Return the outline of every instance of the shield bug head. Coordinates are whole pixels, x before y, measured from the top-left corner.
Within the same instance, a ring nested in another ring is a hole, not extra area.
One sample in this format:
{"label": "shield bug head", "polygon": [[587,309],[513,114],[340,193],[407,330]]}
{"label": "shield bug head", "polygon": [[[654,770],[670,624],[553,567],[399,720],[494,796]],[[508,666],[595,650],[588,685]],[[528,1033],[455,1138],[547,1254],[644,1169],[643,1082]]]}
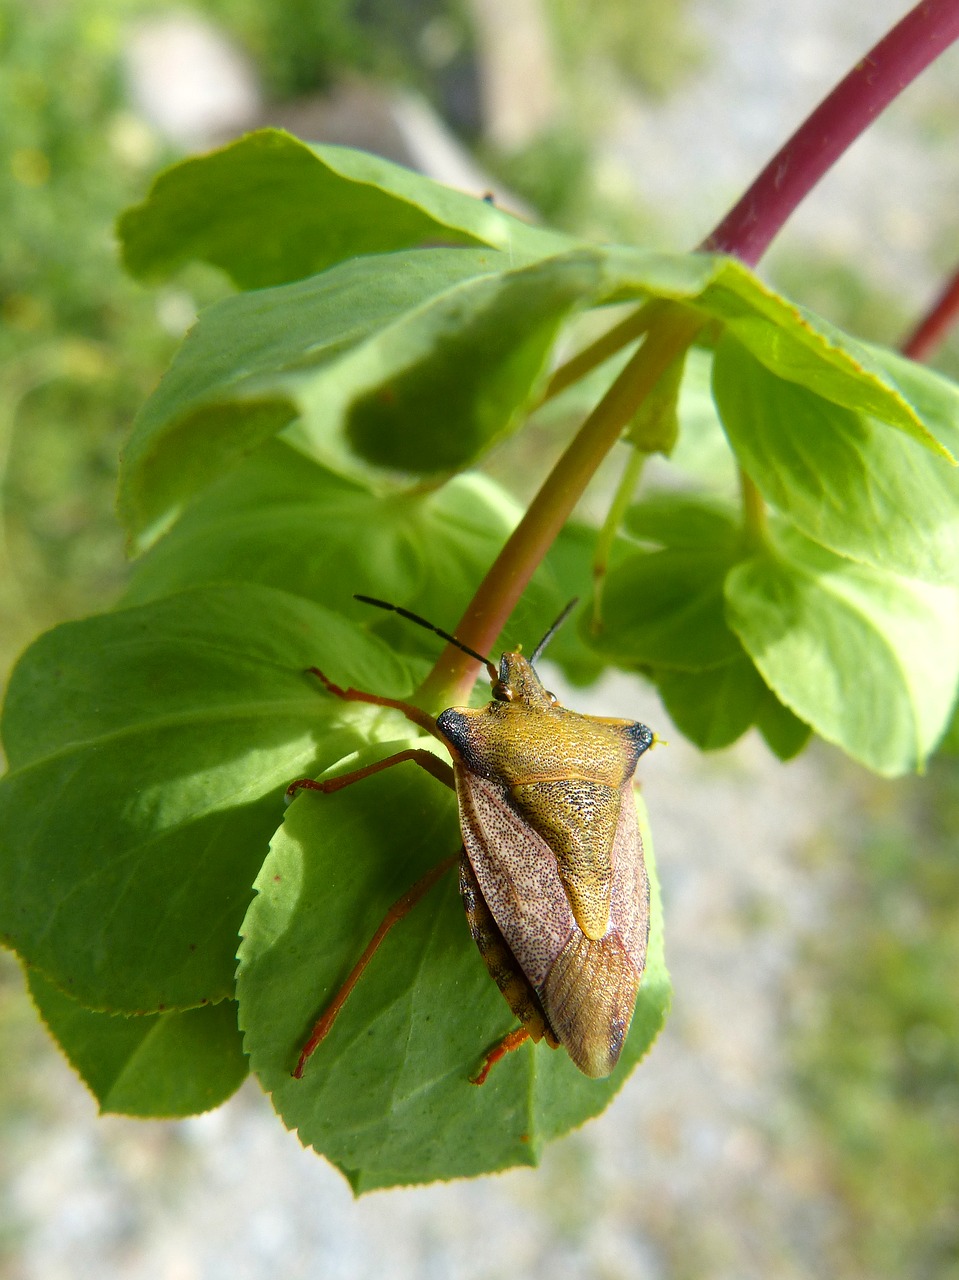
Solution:
{"label": "shield bug head", "polygon": [[[329,792],[403,760],[413,760],[456,789],[463,842],[460,858],[460,886],[471,933],[493,977],[522,1026],[491,1052],[476,1081],[481,1083],[493,1061],[526,1038],[564,1047],[581,1072],[599,1078],[613,1071],[627,1034],[645,962],[649,922],[649,888],[631,788],[638,758],[653,742],[653,732],[638,722],[584,715],[565,708],[542,683],[533,666],[576,602],[570,602],[528,659],[518,649],[503,654],[498,667],[451,634],[406,609],[369,597],[357,596],[363,602],[392,611],[432,631],[482,663],[490,675],[492,699],[484,708],[453,707],[434,719],[413,705],[323,683],[335,696],[394,707],[445,743],[453,760],[451,770],[429,752],[412,749],[351,774],[317,782],[301,780],[290,785],[290,795],[303,787]],[[417,902],[448,864],[448,859],[397,902],[302,1052],[295,1074],[299,1075],[389,927]]]}

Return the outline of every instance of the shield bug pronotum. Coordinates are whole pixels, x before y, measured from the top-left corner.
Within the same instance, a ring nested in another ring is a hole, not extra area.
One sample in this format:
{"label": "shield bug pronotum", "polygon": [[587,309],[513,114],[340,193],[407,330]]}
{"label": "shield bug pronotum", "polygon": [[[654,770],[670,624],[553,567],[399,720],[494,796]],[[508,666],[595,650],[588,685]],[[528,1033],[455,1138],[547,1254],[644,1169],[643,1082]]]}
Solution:
{"label": "shield bug pronotum", "polygon": [[630,1023],[645,964],[649,922],[649,889],[631,784],[639,757],[655,740],[652,731],[638,722],[580,714],[562,707],[537,676],[534,665],[576,601],[569,604],[528,659],[518,650],[503,653],[499,667],[418,615],[383,601],[357,595],[362,602],[393,611],[461,648],[488,669],[493,700],[482,709],[449,708],[435,718],[414,705],[334,685],[317,669],[311,669],[333,696],[397,709],[444,744],[452,758],[452,768],[426,750],[412,748],[359,770],[320,781],[301,779],[290,784],[288,799],[304,788],[329,793],[409,759],[457,791],[463,846],[459,854],[438,864],[393,905],[348,978],[313,1029],[293,1073],[299,1077],[388,930],[458,861],[461,891],[471,932],[490,972],[522,1026],[490,1051],[474,1083],[482,1083],[494,1062],[528,1038],[565,1048],[578,1069],[591,1078],[608,1076],[617,1063]]}

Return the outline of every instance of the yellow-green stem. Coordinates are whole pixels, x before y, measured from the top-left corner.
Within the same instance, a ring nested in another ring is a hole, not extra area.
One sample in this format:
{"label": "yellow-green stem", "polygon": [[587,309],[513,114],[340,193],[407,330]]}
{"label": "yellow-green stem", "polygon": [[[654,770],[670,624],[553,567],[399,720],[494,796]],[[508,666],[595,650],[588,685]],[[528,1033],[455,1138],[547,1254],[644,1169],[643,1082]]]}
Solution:
{"label": "yellow-green stem", "polygon": [[739,473],[743,516],[743,527],[747,544],[752,548],[759,549],[765,544],[768,525],[768,516],[765,500],[753,481],[741,467]]}
{"label": "yellow-green stem", "polygon": [[643,336],[651,328],[662,308],[662,304],[657,301],[646,303],[554,371],[542,396],[542,402],[548,401],[582,378],[617,352]]}
{"label": "yellow-green stem", "polygon": [[[671,363],[689,344],[705,322],[702,316],[673,303],[659,315],[657,323],[563,453],[488,572],[455,630],[458,637],[481,654],[489,652],[535,571],[577,503],[592,476],[637,409]],[[413,700],[426,707],[465,701],[479,672],[476,662],[453,646],[447,646]]]}
{"label": "yellow-green stem", "polygon": [[591,625],[594,631],[601,630],[601,599],[613,544],[637,486],[648,455],[635,447],[630,447],[628,460],[603,525],[598,534],[593,562],[593,592]]}

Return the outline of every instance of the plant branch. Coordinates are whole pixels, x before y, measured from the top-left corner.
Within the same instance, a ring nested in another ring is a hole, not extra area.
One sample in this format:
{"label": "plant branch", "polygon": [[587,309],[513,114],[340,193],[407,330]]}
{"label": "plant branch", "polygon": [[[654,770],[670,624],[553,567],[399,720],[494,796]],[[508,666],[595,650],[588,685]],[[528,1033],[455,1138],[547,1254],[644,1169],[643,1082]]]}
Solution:
{"label": "plant branch", "polygon": [[612,502],[603,525],[598,533],[593,561],[593,594],[591,624],[594,633],[602,628],[601,611],[602,596],[613,546],[642,474],[648,454],[632,445],[631,451]]}
{"label": "plant branch", "polygon": [[[675,304],[665,313],[587,419],[552,470],[489,571],[455,630],[456,636],[479,653],[489,652],[538,566],[574,508],[592,476],[647,394],[706,322],[705,318]],[[415,696],[420,704],[430,706],[447,697],[464,702],[476,678],[479,664],[458,649],[448,645]]]}
{"label": "plant branch", "polygon": [[743,516],[743,528],[747,545],[753,550],[759,550],[765,545],[768,522],[768,518],[765,501],[761,493],[749,475],[740,467],[739,476]]}
{"label": "plant branch", "polygon": [[622,348],[642,337],[654,322],[661,309],[661,304],[657,302],[647,302],[555,370],[542,396],[541,402],[546,402],[586,375]]}
{"label": "plant branch", "polygon": [[755,265],[791,213],[846,149],[898,95],[959,36],[959,0],[923,0],[892,28],[827,96],[773,158],[737,204],[727,214],[701,245],[702,250],[730,253],[749,266]]}
{"label": "plant branch", "polygon": [[951,328],[959,322],[959,267],[952,278],[927,313],[902,343],[900,349],[904,355],[918,361],[927,361],[945,340]]}

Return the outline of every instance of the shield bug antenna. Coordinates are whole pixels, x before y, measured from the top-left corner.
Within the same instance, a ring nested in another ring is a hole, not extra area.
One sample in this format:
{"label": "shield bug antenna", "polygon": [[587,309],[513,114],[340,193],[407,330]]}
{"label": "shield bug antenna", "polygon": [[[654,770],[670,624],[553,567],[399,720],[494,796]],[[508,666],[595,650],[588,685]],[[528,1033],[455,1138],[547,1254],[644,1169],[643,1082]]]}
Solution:
{"label": "shield bug antenna", "polygon": [[564,608],[535,648],[529,659],[530,665],[535,665],[553,637],[570,615],[578,603],[578,597],[573,597]]}
{"label": "shield bug antenna", "polygon": [[[360,594],[355,594],[353,598],[360,602],[396,613],[402,617],[436,634],[485,666],[494,682],[498,677],[498,670],[492,660],[481,655],[451,634],[411,611],[392,603]],[[558,624],[554,624],[551,633]]]}

